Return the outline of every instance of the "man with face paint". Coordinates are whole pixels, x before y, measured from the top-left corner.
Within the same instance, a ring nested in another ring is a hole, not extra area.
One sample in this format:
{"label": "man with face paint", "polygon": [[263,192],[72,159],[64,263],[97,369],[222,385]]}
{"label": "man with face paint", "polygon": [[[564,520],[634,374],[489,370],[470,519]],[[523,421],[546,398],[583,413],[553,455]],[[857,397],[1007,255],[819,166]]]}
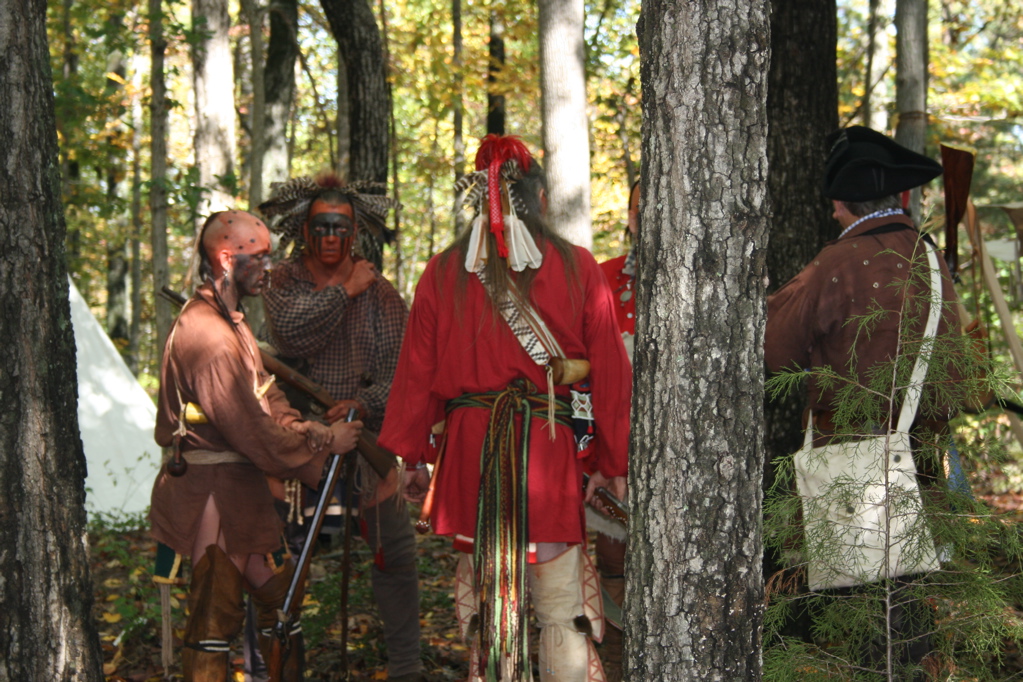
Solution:
{"label": "man with face paint", "polygon": [[[305,212],[274,224],[285,240],[293,238],[298,247],[290,258],[274,267],[271,287],[263,293],[271,342],[284,356],[305,359],[309,364],[308,375],[339,402],[323,416],[332,424],[355,407],[369,430],[380,430],[408,314],[404,300],[368,260],[352,255],[358,230],[382,226],[375,202],[386,197],[362,194],[330,174],[305,185]],[[376,554],[370,577],[383,626],[388,655],[388,675],[391,680],[421,680],[418,575],[415,560],[415,538],[405,504],[398,490],[398,469],[382,480],[360,457],[357,488],[361,498],[350,506],[361,518],[362,535]],[[285,188],[280,188],[260,210],[271,216],[277,199],[293,200]]]}
{"label": "man with face paint", "polygon": [[[313,487],[318,487],[328,454],[349,452],[355,445],[363,424],[338,422],[330,426],[301,420],[265,371],[253,336],[238,305],[242,296],[260,294],[267,279],[270,254],[269,230],[257,217],[241,211],[226,211],[212,215],[205,223],[196,246],[202,283],[184,307],[171,330],[163,356],[155,440],[165,448],[177,447],[188,468],[176,477],[164,465],[153,488],[150,518],[153,536],[179,554],[192,556],[192,573],[182,659],[184,679],[205,682],[227,680],[229,646],[243,623],[242,588],[248,589],[263,628],[275,623],[293,573],[292,564],[273,558],[281,549],[281,525],[265,475],[299,479]],[[285,681],[303,679],[301,636],[295,636],[285,664]],[[203,415],[201,420],[186,417],[186,405]],[[269,636],[260,643],[269,648]]]}

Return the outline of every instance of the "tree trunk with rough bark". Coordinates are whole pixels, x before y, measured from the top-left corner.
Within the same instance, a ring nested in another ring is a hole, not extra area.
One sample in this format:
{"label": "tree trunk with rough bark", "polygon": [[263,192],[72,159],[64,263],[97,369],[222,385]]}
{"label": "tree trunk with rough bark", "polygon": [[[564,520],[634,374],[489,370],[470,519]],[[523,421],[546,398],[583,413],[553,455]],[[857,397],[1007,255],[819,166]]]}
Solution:
{"label": "tree trunk with rough bark", "polygon": [[86,463],[77,423],[75,346],[70,316],[63,213],[52,83],[46,33],[46,4],[40,0],[0,3],[0,164],[0,289],[3,293],[0,326],[0,449],[0,608],[0,682],[98,682],[103,679],[98,633],[91,616],[93,597],[86,539],[85,488]]}
{"label": "tree trunk with rough bark", "polygon": [[[772,222],[767,253],[769,291],[774,291],[799,272],[816,254],[827,240],[837,236],[839,225],[831,218],[832,206],[820,191],[827,153],[824,138],[838,126],[838,98],[836,60],[836,6],[834,0],[777,0],[772,4],[771,27],[772,54],[767,101],[769,132],[767,141],[769,166],[768,191],[772,209]],[[802,443],[801,415],[805,396],[798,391],[776,400],[765,399],[765,491],[774,483],[774,459],[793,454]],[[781,567],[779,558],[769,551],[765,555],[764,569],[766,579]],[[805,39],[807,35],[817,36],[812,42]]]}
{"label": "tree trunk with rough bark", "polygon": [[637,334],[630,476],[631,509],[626,602],[626,677],[633,680],[760,680],[763,604],[761,520],[764,296],[769,212],[767,200],[767,93],[770,41],[767,3],[762,0],[726,0],[712,4],[648,0],[643,3],[639,30],[643,90],[642,229],[639,239]]}
{"label": "tree trunk with rough bark", "polygon": [[548,188],[548,219],[558,233],[573,243],[588,249],[592,247],[589,129],[587,104],[583,33],[584,0],[539,0],[539,25],[541,100],[545,168]]}
{"label": "tree trunk with rough bark", "polygon": [[236,139],[234,66],[229,35],[231,23],[227,0],[192,0],[193,29],[197,32],[197,41],[192,48],[195,125],[195,164],[199,171],[199,184],[204,189],[203,197],[198,206],[197,230],[211,212],[235,208],[235,198],[225,187],[225,180],[229,185],[235,174]]}
{"label": "tree trunk with rough bark", "polygon": [[321,0],[321,4],[344,60],[349,91],[351,156],[349,177],[354,180],[369,180],[385,184],[388,179],[389,127],[390,109],[381,35],[372,10],[367,0]]}

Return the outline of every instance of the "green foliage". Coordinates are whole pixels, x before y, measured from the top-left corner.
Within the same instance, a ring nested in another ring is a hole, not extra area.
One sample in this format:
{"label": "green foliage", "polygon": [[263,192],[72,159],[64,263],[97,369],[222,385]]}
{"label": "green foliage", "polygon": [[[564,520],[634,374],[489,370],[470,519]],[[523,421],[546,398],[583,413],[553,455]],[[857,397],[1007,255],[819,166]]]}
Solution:
{"label": "green foliage", "polygon": [[[765,620],[764,677],[768,680],[879,680],[910,679],[912,671],[899,652],[915,642],[899,640],[898,618],[916,619],[918,637],[925,633],[935,651],[924,660],[924,667],[939,679],[998,679],[995,671],[1006,642],[1023,642],[1023,623],[1011,609],[1023,594],[1019,569],[1023,548],[1018,529],[952,482],[950,461],[946,457],[949,434],[920,431],[913,455],[922,483],[923,514],[913,526],[908,552],[920,552],[933,540],[942,563],[939,571],[864,584],[851,591],[808,593],[801,579],[808,559],[832,564],[849,550],[836,546],[827,526],[807,538],[802,516],[807,508],[797,496],[792,456],[776,460],[777,478],[765,501],[765,543],[786,557],[788,569],[768,578],[770,601]],[[882,320],[890,327],[894,317],[899,330],[896,357],[874,366],[863,380],[857,378],[853,359],[847,367],[784,372],[767,381],[772,396],[796,389],[808,378],[835,392],[835,437],[849,439],[884,431],[903,401],[917,354],[924,343],[920,326],[929,304],[929,268],[921,255],[907,263],[910,275],[898,285],[904,305],[898,310],[874,309],[846,323],[857,328],[858,348],[865,348]],[[972,342],[955,331],[935,338],[919,416],[935,415],[941,405],[958,405],[988,388],[1005,391],[1004,372],[980,372]],[[991,457],[999,445],[988,440],[959,438],[956,443],[965,460],[976,460],[980,451]],[[863,495],[859,482],[839,482],[822,494],[828,504],[840,503],[847,494]],[[899,489],[888,489],[889,519],[903,514]],[[799,618],[812,621],[808,637],[799,632]]]}
{"label": "green foliage", "polygon": [[[102,609],[104,621],[117,623],[120,630],[116,644],[123,645],[134,640],[152,638],[159,632],[161,614],[158,590],[153,589],[152,576],[153,554],[149,551],[139,551],[136,539],[140,530],[149,527],[145,513],[125,515],[98,513],[91,516],[88,527],[89,539],[93,556],[99,557],[104,565],[116,568],[117,577],[108,578],[106,586],[116,597],[104,604],[97,604],[97,608]],[[124,581],[128,584],[125,590]]]}

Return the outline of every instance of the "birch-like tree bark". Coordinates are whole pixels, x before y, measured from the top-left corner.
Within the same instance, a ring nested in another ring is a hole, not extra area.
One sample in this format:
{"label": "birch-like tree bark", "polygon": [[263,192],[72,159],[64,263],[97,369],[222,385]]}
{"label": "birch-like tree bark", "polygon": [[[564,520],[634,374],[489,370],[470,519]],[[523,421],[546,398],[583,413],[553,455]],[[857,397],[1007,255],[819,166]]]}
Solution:
{"label": "birch-like tree bark", "polygon": [[561,236],[578,245],[588,249],[592,247],[589,140],[583,34],[584,0],[539,0],[539,24],[541,103],[545,167],[548,187],[548,219]]}
{"label": "birch-like tree bark", "polygon": [[230,19],[227,0],[192,0],[192,19],[197,38],[192,48],[195,124],[195,164],[199,171],[199,184],[205,191],[198,206],[197,227],[201,225],[207,215],[212,212],[235,207],[235,199],[223,185],[223,180],[235,175],[236,139],[234,65],[229,37]]}
{"label": "birch-like tree bark", "polygon": [[763,454],[763,342],[768,224],[766,103],[770,49],[769,10],[766,0],[725,0],[715,3],[679,3],[668,0],[645,0],[639,27],[643,91],[642,228],[639,238],[637,326],[629,490],[631,510],[626,600],[626,678],[633,680],[759,680],[763,603],[761,522]]}
{"label": "birch-like tree bark", "polygon": [[[897,33],[896,46],[896,96],[897,122],[895,140],[903,146],[924,154],[928,122],[927,105],[927,87],[928,47],[927,24],[928,0],[896,0],[895,20]],[[915,220],[919,221],[920,188],[915,188],[911,193],[909,209]]]}
{"label": "birch-like tree bark", "polygon": [[0,315],[0,483],[0,611],[0,680],[7,682],[98,682],[104,679],[98,633],[91,614],[93,598],[86,540],[85,487],[86,462],[77,422],[75,342],[70,317],[65,242],[66,230],[61,193],[53,88],[46,31],[46,3],[41,0],[0,3],[0,227],[0,289],[3,293]]}

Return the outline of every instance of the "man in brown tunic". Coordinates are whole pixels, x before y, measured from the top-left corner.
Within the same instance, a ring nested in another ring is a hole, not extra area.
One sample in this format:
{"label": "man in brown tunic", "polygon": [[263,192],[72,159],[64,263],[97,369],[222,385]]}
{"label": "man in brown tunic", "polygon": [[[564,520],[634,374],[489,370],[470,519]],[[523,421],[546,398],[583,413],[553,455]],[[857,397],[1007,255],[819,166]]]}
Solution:
{"label": "man in brown tunic", "polygon": [[[226,680],[229,645],[243,623],[242,589],[244,584],[256,606],[261,628],[274,624],[293,572],[291,564],[276,565],[271,555],[281,548],[281,525],[265,475],[297,479],[317,488],[329,452],[344,453],[354,448],[362,422],[338,422],[330,426],[302,421],[264,370],[254,337],[237,306],[242,296],[260,294],[266,278],[270,251],[269,231],[258,218],[241,211],[226,211],[212,215],[202,229],[200,252],[202,285],[184,307],[169,335],[163,358],[155,439],[160,446],[171,447],[176,442],[188,467],[183,475],[173,476],[164,465],[153,488],[150,518],[155,539],[192,558],[189,617],[184,636],[183,671],[185,680],[201,682]],[[302,679],[300,644],[291,647],[284,680]],[[198,424],[185,417],[186,404],[198,405],[206,421]],[[269,637],[262,637],[261,645],[269,646]]]}
{"label": "man in brown tunic", "polygon": [[[906,340],[921,337],[929,307],[930,277],[919,275],[928,271],[924,240],[903,208],[899,194],[937,177],[943,170],[938,163],[899,145],[882,134],[858,125],[835,132],[829,139],[830,152],[823,190],[834,206],[833,216],[844,230],[797,275],[768,299],[768,318],[765,339],[765,355],[769,371],[808,370],[808,409],[812,411],[819,444],[836,431],[834,417],[840,398],[840,389],[849,382],[864,388],[871,385],[873,371],[907,353]],[[896,591],[891,616],[891,627],[898,640],[909,643],[893,651],[896,666],[917,666],[930,649],[926,611]],[[926,422],[926,432],[939,433],[956,408],[948,392],[926,388],[918,411],[914,433]],[[946,264],[939,257],[944,305],[937,332],[937,339],[960,333],[954,305],[956,297]],[[938,489],[942,478],[935,456],[914,456],[920,482]],[[930,363],[929,382],[955,382],[956,370],[936,354]],[[885,653],[871,644],[863,653],[862,665],[876,664]],[[842,426],[882,432],[891,425],[857,423]],[[823,381],[819,370],[829,368],[844,380]],[[854,591],[860,588],[833,589],[833,593]],[[869,330],[859,322],[870,316]],[[910,280],[911,266],[917,269]]]}

